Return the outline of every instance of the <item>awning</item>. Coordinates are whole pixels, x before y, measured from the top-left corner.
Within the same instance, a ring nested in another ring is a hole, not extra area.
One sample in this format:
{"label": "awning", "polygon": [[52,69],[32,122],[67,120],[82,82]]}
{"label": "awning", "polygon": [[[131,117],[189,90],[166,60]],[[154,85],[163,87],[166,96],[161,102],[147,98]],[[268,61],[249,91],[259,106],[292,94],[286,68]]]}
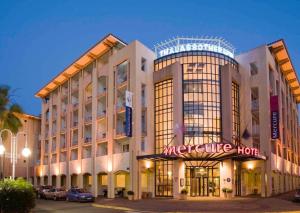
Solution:
{"label": "awning", "polygon": [[250,155],[245,155],[238,154],[236,150],[231,151],[233,152],[221,153],[207,153],[187,154],[182,155],[178,156],[174,155],[171,156],[163,154],[159,154],[143,155],[137,156],[137,160],[149,160],[153,161],[170,160],[176,160],[180,159],[184,161],[193,161],[214,162],[220,162],[224,160],[231,159],[237,161],[241,161],[260,160],[264,160],[268,159],[265,156],[261,155],[256,156]]}

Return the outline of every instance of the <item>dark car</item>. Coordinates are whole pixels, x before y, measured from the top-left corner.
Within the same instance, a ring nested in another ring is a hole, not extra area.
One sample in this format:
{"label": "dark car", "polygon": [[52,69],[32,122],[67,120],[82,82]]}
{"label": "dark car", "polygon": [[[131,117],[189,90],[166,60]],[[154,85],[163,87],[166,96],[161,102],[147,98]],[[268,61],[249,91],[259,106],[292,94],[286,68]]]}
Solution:
{"label": "dark car", "polygon": [[53,188],[48,191],[45,191],[44,193],[45,199],[59,200],[66,199],[66,197],[67,191],[63,188]]}
{"label": "dark car", "polygon": [[94,202],[94,196],[89,192],[83,189],[77,188],[71,188],[67,193],[66,200],[69,201],[86,202]]}
{"label": "dark car", "polygon": [[297,189],[294,195],[294,200],[298,202],[300,201],[300,189]]}
{"label": "dark car", "polygon": [[45,192],[49,191],[52,187],[53,186],[45,185],[43,186],[39,186],[37,190],[37,198],[41,199],[45,199]]}

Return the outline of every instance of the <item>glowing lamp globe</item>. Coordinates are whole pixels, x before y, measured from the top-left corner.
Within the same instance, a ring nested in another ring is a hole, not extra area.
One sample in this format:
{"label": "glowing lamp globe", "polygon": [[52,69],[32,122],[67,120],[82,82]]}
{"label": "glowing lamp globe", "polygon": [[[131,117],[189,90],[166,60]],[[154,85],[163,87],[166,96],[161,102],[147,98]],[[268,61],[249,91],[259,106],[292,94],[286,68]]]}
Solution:
{"label": "glowing lamp globe", "polygon": [[1,144],[0,147],[0,155],[3,155],[5,151],[5,148],[3,144]]}
{"label": "glowing lamp globe", "polygon": [[22,151],[22,155],[25,157],[29,157],[31,154],[31,152],[29,148],[25,147]]}

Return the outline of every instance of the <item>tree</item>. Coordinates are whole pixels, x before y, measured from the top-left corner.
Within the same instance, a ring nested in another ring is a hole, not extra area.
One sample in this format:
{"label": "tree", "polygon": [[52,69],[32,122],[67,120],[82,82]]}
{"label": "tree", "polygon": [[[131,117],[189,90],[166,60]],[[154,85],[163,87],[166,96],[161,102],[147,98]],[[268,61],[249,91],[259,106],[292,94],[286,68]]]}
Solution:
{"label": "tree", "polygon": [[19,129],[22,125],[21,121],[17,116],[18,113],[22,113],[23,111],[20,105],[16,103],[14,103],[12,98],[13,94],[10,87],[5,85],[1,85],[3,86],[0,86],[0,129],[10,129],[13,133],[17,133]]}

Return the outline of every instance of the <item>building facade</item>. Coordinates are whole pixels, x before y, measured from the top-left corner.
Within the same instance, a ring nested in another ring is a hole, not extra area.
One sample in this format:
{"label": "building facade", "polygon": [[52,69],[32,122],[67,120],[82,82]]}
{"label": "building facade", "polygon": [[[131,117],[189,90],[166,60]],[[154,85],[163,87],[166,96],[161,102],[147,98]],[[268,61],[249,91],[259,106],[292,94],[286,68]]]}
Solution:
{"label": "building facade", "polygon": [[[16,137],[17,155],[16,171],[15,176],[17,178],[21,177],[27,180],[34,184],[34,178],[35,176],[34,171],[35,165],[39,164],[40,158],[40,153],[36,151],[41,143],[40,142],[40,132],[41,122],[40,118],[32,115],[26,114],[17,114],[17,115],[21,122],[22,126],[19,130]],[[0,168],[0,179],[12,177],[12,169],[11,158],[12,154],[11,149],[11,135],[9,134],[4,135],[3,131],[2,138],[2,142],[5,148],[5,151],[2,157],[0,154],[1,163]],[[26,145],[26,138],[27,140],[27,146],[31,151],[31,155],[28,157],[24,157],[22,154],[22,150]]]}
{"label": "building facade", "polygon": [[127,44],[113,35],[109,34],[65,69],[35,95],[42,100],[42,113],[40,163],[35,166],[35,185],[47,184],[55,186],[76,187],[83,187],[93,192],[95,196],[106,196],[110,198],[126,196],[128,191],[133,191],[136,199],[147,197],[179,197],[181,190],[186,189],[191,197],[213,196],[218,197],[226,196],[222,191],[230,191],[236,196],[255,194],[265,197],[291,190],[299,186],[299,134],[297,104],[300,100],[300,91],[299,82],[283,40],[259,47],[234,57],[234,49],[229,43],[219,39],[195,38],[179,38],[157,45],[154,52],[138,41]]}

